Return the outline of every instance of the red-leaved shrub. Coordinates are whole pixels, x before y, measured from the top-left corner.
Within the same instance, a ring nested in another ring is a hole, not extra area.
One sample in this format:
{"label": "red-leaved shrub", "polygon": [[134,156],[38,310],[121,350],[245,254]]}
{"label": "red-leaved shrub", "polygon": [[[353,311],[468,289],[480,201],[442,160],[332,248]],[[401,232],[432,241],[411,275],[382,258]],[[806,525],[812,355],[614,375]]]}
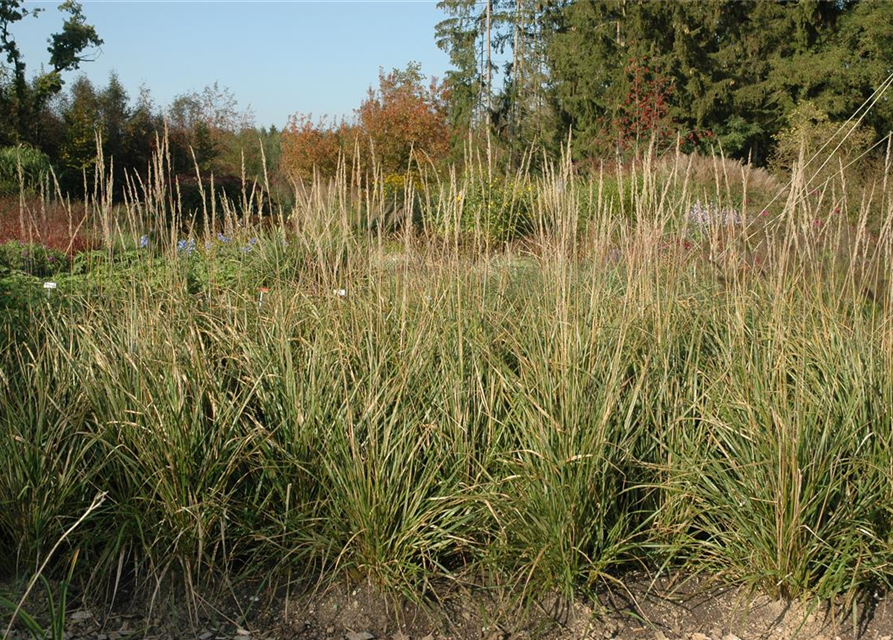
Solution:
{"label": "red-leaved shrub", "polygon": [[23,209],[18,198],[9,197],[0,199],[0,243],[14,240],[24,244],[37,244],[72,255],[78,252],[94,248],[95,244],[88,223],[84,219],[84,212],[69,211],[64,205],[55,203],[42,203],[38,200],[27,200]]}

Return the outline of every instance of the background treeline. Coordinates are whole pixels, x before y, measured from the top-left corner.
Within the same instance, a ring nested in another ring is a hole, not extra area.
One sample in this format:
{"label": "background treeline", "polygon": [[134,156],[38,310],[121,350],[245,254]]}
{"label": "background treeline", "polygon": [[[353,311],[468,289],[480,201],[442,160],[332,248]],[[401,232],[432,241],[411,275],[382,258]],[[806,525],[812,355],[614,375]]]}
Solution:
{"label": "background treeline", "polygon": [[[449,52],[454,68],[447,79],[451,91],[450,112],[456,125],[467,127],[489,122],[501,142],[517,150],[538,142],[556,148],[572,130],[577,159],[609,156],[656,136],[661,143],[673,144],[678,134],[692,148],[721,144],[725,153],[765,164],[772,161],[780,133],[801,121],[845,121],[893,70],[893,3],[868,0],[792,0],[667,2],[622,0],[553,1],[545,0],[444,0],[439,4],[450,17],[437,27],[438,44]],[[882,99],[863,122],[878,136],[885,135],[893,116],[893,100]],[[795,111],[808,102],[814,109]]]}
{"label": "background treeline", "polygon": [[[256,127],[249,111],[240,110],[234,94],[217,84],[179,96],[168,106],[155,105],[147,88],[130,97],[114,74],[103,88],[80,76],[64,87],[63,74],[78,68],[101,41],[74,1],[62,4],[69,17],[62,31],[50,38],[53,69],[28,78],[22,58],[8,34],[28,13],[21,0],[3,0],[0,15],[0,43],[6,58],[0,82],[0,175],[4,191],[17,191],[20,180],[52,166],[64,191],[81,196],[96,156],[97,135],[107,158],[114,158],[117,197],[124,188],[126,171],[143,172],[167,126],[172,167],[187,195],[197,169],[224,190],[254,179],[286,200],[295,182],[309,180],[313,174],[334,175],[340,163],[361,171],[400,176],[410,170],[410,154],[436,165],[463,160],[463,148],[479,143],[507,165],[517,167],[532,146],[554,153],[570,139],[575,161],[595,163],[630,155],[654,140],[661,149],[718,150],[729,156],[786,168],[804,143],[811,152],[867,100],[893,70],[893,4],[877,0],[783,0],[667,2],[636,0],[485,0],[442,0],[443,21],[436,26],[436,44],[449,54],[452,67],[443,80],[429,82],[417,64],[383,73],[350,120],[337,121],[296,112],[283,129]],[[893,118],[893,101],[887,95],[875,103],[842,150],[861,149],[884,137]]]}
{"label": "background treeline", "polygon": [[[250,110],[240,110],[233,92],[216,84],[177,96],[166,108],[156,105],[148,88],[143,86],[135,99],[130,96],[114,72],[104,87],[95,85],[84,75],[77,77],[65,90],[41,107],[32,135],[24,135],[14,129],[10,120],[3,120],[2,135],[6,148],[1,185],[5,193],[18,193],[20,183],[16,162],[23,164],[26,187],[33,190],[39,187],[31,177],[50,165],[63,192],[81,196],[85,187],[91,192],[99,142],[114,177],[116,198],[120,198],[128,180],[127,175],[142,177],[167,128],[167,141],[172,171],[179,179],[183,195],[190,196],[195,188],[196,168],[207,178],[214,172],[217,186],[226,189],[236,182],[241,190],[241,175],[263,175],[263,155],[274,167],[278,162],[280,132],[275,128],[255,127]],[[15,146],[23,147],[25,152],[15,152]]]}

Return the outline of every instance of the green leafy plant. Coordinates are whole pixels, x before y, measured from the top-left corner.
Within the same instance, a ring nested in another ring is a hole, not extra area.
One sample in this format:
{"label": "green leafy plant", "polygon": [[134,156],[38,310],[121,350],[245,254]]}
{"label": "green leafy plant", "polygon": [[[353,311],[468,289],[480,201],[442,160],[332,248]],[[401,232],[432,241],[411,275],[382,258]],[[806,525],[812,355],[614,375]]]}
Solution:
{"label": "green leafy plant", "polygon": [[65,629],[67,617],[67,603],[68,589],[73,576],[78,555],[77,550],[72,558],[66,578],[58,584],[58,600],[49,582],[43,575],[39,575],[44,588],[48,607],[49,626],[45,627],[39,623],[35,617],[23,610],[13,602],[0,594],[0,607],[7,609],[13,617],[19,618],[33,640],[64,640],[66,636]]}
{"label": "green leafy plant", "polygon": [[20,243],[14,240],[0,244],[0,276],[7,275],[15,271],[38,277],[46,277],[66,271],[69,267],[69,257],[64,252],[36,244]]}
{"label": "green leafy plant", "polygon": [[532,184],[528,181],[494,176],[491,181],[485,178],[468,180],[464,191],[457,195],[457,202],[459,209],[459,223],[462,233],[471,234],[479,234],[493,241],[504,242],[519,238],[532,230],[534,221],[532,191]]}
{"label": "green leafy plant", "polygon": [[39,191],[42,183],[48,178],[50,170],[50,160],[46,154],[36,149],[19,145],[21,146],[0,148],[0,196],[9,195],[18,195],[23,188],[28,195]]}

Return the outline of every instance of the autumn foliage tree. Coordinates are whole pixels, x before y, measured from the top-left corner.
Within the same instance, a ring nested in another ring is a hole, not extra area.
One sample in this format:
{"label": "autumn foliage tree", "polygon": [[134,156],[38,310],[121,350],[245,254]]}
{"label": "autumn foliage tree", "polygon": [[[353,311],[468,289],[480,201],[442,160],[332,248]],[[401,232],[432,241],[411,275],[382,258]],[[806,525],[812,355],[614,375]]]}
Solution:
{"label": "autumn foliage tree", "polygon": [[628,89],[614,122],[614,131],[617,138],[616,142],[621,148],[638,147],[642,144],[647,145],[652,138],[659,146],[675,137],[676,124],[670,114],[669,100],[675,88],[670,80],[647,65],[647,59],[638,59],[632,58],[626,69]]}
{"label": "autumn foliage tree", "polygon": [[395,69],[388,73],[380,72],[378,90],[370,89],[368,95],[357,111],[360,128],[377,161],[385,173],[402,173],[409,169],[411,153],[415,152],[423,154],[435,160],[445,157],[449,151],[450,139],[444,86],[433,79],[427,87],[418,63],[412,63],[404,70]]}
{"label": "autumn foliage tree", "polygon": [[302,114],[298,113],[291,116],[281,138],[281,156],[280,165],[290,180],[311,180],[315,171],[324,176],[334,175],[342,153],[348,154],[350,140],[358,135],[354,128],[343,121],[338,125],[333,125],[325,117],[314,121],[311,114]]}
{"label": "autumn foliage tree", "polygon": [[418,64],[412,62],[405,70],[395,69],[388,73],[380,71],[378,88],[370,88],[367,96],[356,111],[356,124],[328,122],[325,118],[314,122],[310,115],[294,114],[282,135],[282,168],[292,180],[311,178],[315,169],[323,176],[334,175],[340,156],[352,163],[358,159],[365,171],[380,170],[386,175],[406,173],[410,168],[410,158],[413,153],[437,161],[446,157],[450,149],[450,134],[444,85],[434,80],[427,84]]}

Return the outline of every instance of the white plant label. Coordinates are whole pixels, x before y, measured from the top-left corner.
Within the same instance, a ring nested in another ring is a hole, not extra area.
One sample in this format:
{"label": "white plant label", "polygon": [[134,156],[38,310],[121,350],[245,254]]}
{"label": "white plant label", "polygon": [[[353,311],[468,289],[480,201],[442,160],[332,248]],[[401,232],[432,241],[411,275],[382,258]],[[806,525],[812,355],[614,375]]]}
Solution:
{"label": "white plant label", "polygon": [[44,289],[56,289],[57,287],[57,283],[53,282],[46,282],[42,285]]}

